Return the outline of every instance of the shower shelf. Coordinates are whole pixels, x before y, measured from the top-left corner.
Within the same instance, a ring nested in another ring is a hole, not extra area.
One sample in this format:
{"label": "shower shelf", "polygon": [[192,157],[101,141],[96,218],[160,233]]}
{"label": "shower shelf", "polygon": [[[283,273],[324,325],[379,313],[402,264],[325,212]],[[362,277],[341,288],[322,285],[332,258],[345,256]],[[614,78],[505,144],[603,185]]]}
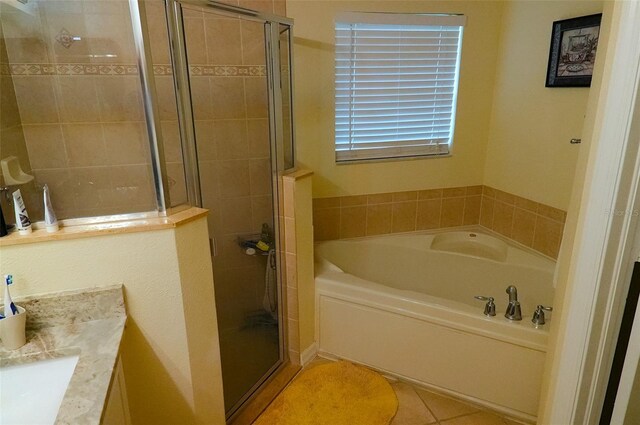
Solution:
{"label": "shower shelf", "polygon": [[251,254],[247,253],[246,250],[247,248],[241,246],[241,248],[246,255],[251,256],[268,256],[269,254],[269,252],[262,251],[258,249],[255,249],[255,253]]}
{"label": "shower shelf", "polygon": [[253,248],[256,252],[253,254],[246,253],[247,248],[250,248],[246,244],[247,242],[256,243],[260,241],[261,235],[259,234],[253,234],[249,235],[239,236],[237,240],[238,245],[246,255],[251,256],[269,256],[269,251],[263,251],[257,248]]}

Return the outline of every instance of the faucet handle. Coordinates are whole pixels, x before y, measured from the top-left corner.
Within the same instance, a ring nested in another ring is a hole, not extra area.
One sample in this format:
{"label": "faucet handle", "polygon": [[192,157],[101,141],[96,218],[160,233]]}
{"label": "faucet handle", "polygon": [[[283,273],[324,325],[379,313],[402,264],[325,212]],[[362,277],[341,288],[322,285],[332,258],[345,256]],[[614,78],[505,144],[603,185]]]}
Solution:
{"label": "faucet handle", "polygon": [[545,311],[553,311],[553,308],[549,306],[538,305],[536,309],[533,314],[532,320],[531,320],[536,326],[545,324]]}
{"label": "faucet handle", "polygon": [[479,296],[474,296],[475,299],[483,301],[487,301],[487,302],[484,309],[484,315],[489,316],[495,316],[496,314],[496,308],[493,297]]}

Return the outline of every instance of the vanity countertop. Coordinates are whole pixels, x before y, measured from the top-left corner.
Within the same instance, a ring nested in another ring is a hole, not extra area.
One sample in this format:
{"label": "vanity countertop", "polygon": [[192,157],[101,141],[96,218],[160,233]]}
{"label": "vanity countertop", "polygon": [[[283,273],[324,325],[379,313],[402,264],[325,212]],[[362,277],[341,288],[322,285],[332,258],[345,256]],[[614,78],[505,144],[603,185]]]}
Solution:
{"label": "vanity countertop", "polygon": [[70,355],[78,355],[79,359],[61,404],[56,421],[56,425],[69,424],[99,425],[118,356],[126,319],[122,286],[118,285],[15,299],[15,303],[27,309],[26,345],[17,350],[9,351],[0,346],[0,363],[5,366]]}

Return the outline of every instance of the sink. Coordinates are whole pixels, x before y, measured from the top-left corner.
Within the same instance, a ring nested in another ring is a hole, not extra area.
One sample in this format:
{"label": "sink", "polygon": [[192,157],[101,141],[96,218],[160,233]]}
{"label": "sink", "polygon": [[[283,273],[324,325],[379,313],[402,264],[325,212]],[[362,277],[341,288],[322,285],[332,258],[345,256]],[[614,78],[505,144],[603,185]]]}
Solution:
{"label": "sink", "polygon": [[50,359],[35,360],[25,363],[0,367],[0,425],[18,425],[35,424],[39,425],[54,424],[59,409],[65,393],[78,361],[79,355],[69,355]]}

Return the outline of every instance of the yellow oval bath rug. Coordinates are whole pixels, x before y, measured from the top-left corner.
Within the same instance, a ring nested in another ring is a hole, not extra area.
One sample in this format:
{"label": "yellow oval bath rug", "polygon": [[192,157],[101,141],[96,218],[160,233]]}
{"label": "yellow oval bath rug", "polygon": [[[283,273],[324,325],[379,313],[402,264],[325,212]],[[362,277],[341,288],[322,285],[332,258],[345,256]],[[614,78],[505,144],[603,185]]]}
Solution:
{"label": "yellow oval bath rug", "polygon": [[394,392],[390,385],[382,376],[366,368],[343,361],[314,366],[301,372],[293,381],[271,404],[254,423],[254,425],[388,425],[395,414],[398,406],[398,401]]}

